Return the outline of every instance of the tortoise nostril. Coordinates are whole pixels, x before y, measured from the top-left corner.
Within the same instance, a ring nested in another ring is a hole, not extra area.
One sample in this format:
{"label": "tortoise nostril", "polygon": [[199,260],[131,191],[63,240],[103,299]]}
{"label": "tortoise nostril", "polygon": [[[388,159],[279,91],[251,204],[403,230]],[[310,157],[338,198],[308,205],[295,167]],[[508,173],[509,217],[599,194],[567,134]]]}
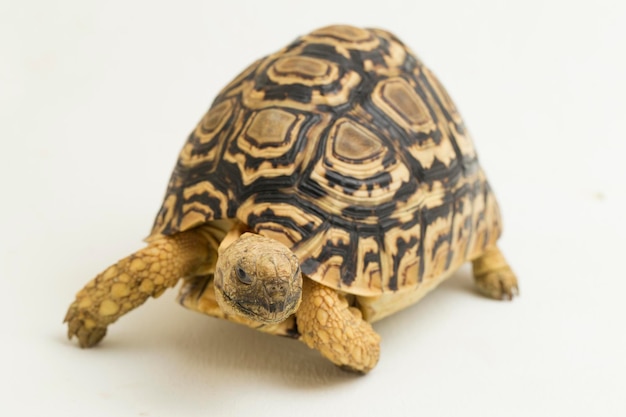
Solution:
{"label": "tortoise nostril", "polygon": [[273,280],[271,281],[267,281],[264,285],[266,291],[269,297],[273,299],[278,298],[284,298],[287,294],[289,287],[288,283],[284,281],[280,280]]}

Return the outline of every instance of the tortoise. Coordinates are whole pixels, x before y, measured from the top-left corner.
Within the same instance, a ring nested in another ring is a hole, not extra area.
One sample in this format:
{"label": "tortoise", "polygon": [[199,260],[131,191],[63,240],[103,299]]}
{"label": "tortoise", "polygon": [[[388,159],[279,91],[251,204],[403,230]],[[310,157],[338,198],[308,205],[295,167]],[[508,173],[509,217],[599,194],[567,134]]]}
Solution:
{"label": "tortoise", "polygon": [[66,316],[69,339],[76,335],[81,347],[91,347],[103,338],[109,325],[128,312],[183,280],[178,300],[183,306],[207,315],[236,322],[267,333],[300,340],[343,369],[366,373],[379,361],[379,337],[370,324],[415,303],[466,262],[471,260],[477,289],[495,299],[512,299],[517,293],[517,279],[496,244],[502,230],[498,205],[479,162],[470,136],[454,104],[437,78],[397,37],[387,31],[339,25],[322,28],[300,37],[277,52],[254,62],[223,89],[188,138],[180,154],[146,246],[108,268],[79,291]]}

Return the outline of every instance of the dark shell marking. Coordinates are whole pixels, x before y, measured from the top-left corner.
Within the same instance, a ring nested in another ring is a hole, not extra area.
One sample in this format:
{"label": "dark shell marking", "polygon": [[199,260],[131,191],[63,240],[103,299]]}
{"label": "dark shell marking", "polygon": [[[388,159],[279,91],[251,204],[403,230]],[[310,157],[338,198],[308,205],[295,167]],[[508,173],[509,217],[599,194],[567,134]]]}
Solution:
{"label": "dark shell marking", "polygon": [[434,75],[396,38],[386,31],[333,26],[305,35],[278,52],[254,63],[221,92],[208,112],[190,136],[181,153],[161,209],[156,218],[152,235],[170,235],[217,219],[236,218],[248,225],[253,231],[278,240],[290,247],[300,258],[303,272],[320,283],[358,295],[372,295],[412,288],[425,280],[436,278],[477,256],[494,243],[500,234],[500,219],[497,204],[478,162],[472,141],[452,101]]}

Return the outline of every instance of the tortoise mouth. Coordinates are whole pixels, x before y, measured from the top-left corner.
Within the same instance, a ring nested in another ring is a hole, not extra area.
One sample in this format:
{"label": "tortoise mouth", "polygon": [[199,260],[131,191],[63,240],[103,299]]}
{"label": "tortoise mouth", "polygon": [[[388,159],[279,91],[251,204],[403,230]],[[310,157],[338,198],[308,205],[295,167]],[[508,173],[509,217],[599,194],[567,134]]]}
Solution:
{"label": "tortoise mouth", "polygon": [[256,298],[249,300],[236,300],[224,291],[223,296],[225,301],[239,314],[255,321],[267,324],[273,324],[281,322],[285,320],[295,312],[299,304],[300,298],[299,294],[291,294],[287,296],[282,300],[278,301],[272,301],[267,297]]}

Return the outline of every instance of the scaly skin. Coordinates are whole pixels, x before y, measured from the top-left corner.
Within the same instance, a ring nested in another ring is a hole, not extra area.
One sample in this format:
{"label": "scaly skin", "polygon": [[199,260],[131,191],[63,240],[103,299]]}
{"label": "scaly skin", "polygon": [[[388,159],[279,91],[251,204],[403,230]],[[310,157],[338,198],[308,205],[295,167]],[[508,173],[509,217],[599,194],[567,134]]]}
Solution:
{"label": "scaly skin", "polygon": [[298,328],[301,333],[301,340],[311,348],[318,350],[325,357],[343,369],[363,373],[370,371],[378,361],[380,353],[380,337],[373,329],[370,324],[363,320],[358,309],[349,307],[345,297],[334,290],[319,284],[309,279],[305,279],[303,283],[303,298],[299,309],[296,313]]}
{"label": "scaly skin", "polygon": [[194,230],[180,233],[174,236],[157,239],[146,247],[123,259],[104,271],[91,281],[76,295],[76,299],[69,308],[65,320],[68,324],[68,338],[77,337],[81,347],[90,347],[98,343],[106,334],[107,326],[128,312],[144,303],[150,297],[158,297],[168,288],[175,286],[179,279],[191,275],[210,259],[210,246],[201,233]]}
{"label": "scaly skin", "polygon": [[478,258],[473,261],[473,271],[476,284],[480,292],[489,297],[500,300],[511,300],[519,294],[517,279],[500,250],[494,246],[486,251]]}

